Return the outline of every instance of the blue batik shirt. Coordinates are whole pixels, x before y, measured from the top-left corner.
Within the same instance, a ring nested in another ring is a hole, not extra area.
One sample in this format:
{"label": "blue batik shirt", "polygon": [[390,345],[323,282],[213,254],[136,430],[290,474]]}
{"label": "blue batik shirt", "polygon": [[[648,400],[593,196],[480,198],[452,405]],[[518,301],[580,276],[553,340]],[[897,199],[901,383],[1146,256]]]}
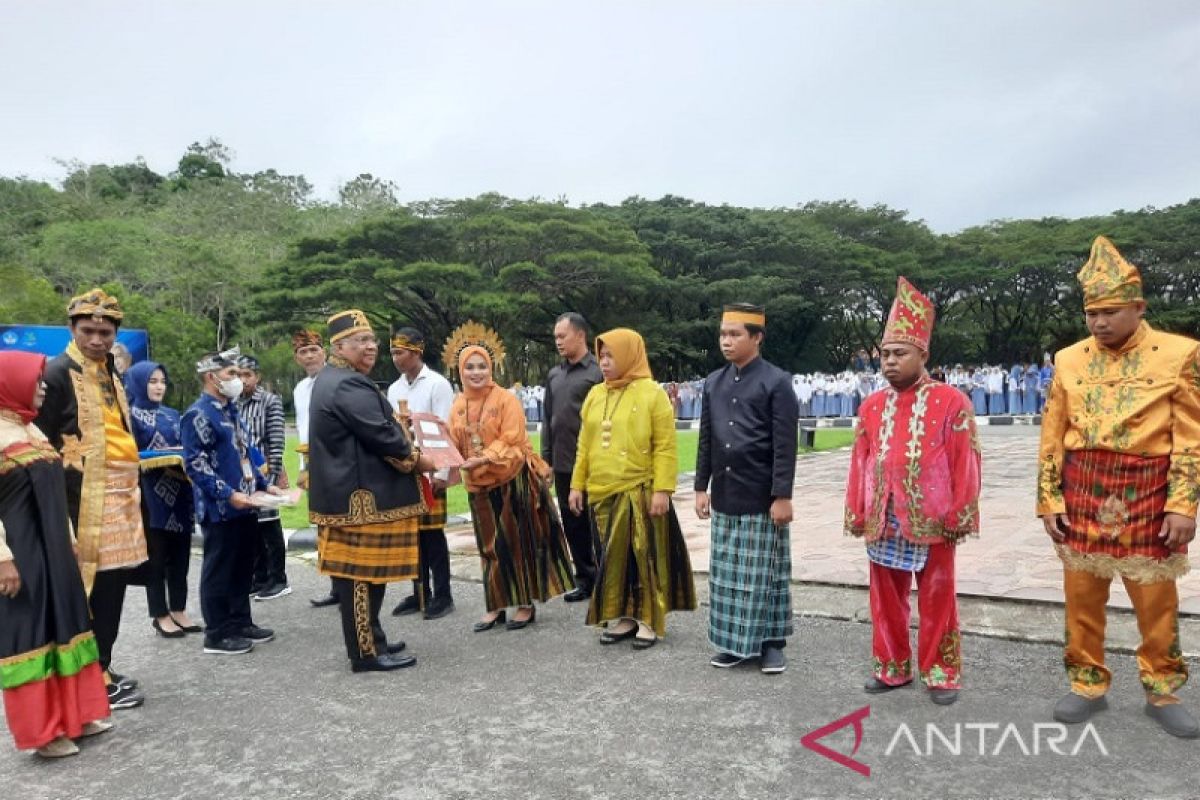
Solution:
{"label": "blue batik shirt", "polygon": [[[165,380],[167,374],[163,365],[150,361],[142,361],[130,367],[123,377],[127,397],[129,401],[131,428],[139,451],[179,450],[182,454],[180,435],[180,414],[176,410],[149,399],[147,389],[148,382],[155,371],[162,371]],[[185,476],[178,468],[160,468],[143,472],[140,483],[148,514],[148,528],[190,534],[193,529],[193,502],[192,489]]]}
{"label": "blue batik shirt", "polygon": [[256,515],[256,509],[235,509],[228,500],[236,491],[251,495],[256,489],[265,490],[268,485],[265,476],[257,469],[251,469],[249,478],[245,476],[242,465],[245,458],[249,464],[250,454],[247,430],[240,420],[235,403],[204,394],[185,412],[180,424],[186,471],[192,482],[197,518],[202,524],[222,522],[239,517]]}

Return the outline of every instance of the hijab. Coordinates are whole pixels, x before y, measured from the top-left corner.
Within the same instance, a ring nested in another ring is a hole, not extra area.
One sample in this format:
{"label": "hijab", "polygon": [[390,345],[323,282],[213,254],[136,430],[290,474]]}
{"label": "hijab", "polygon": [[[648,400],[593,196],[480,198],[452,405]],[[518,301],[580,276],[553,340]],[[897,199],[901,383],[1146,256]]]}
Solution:
{"label": "hijab", "polygon": [[610,351],[618,374],[616,378],[604,382],[609,389],[623,388],[635,380],[643,378],[653,378],[648,362],[643,337],[635,331],[627,328],[617,328],[596,337],[596,351],[598,355],[602,346],[606,346]]}
{"label": "hijab", "polygon": [[[489,353],[484,347],[477,345],[471,345],[464,348],[460,353],[458,359],[458,369],[464,395],[470,399],[476,400],[487,395],[495,384],[492,376],[493,362]],[[465,366],[468,359],[475,355],[481,355],[488,365],[489,375],[488,381],[484,386],[477,388],[468,384],[465,378]]]}
{"label": "hijab", "polygon": [[127,370],[123,377],[126,393],[131,406],[138,408],[151,409],[158,409],[160,402],[151,401],[148,396],[148,382],[156,370],[161,370],[165,380],[167,376],[167,372],[161,364],[149,360],[136,363]]}
{"label": "hijab", "polygon": [[17,414],[25,424],[30,424],[38,415],[38,411],[33,408],[33,398],[43,375],[46,359],[44,355],[22,351],[2,351],[0,355],[0,408]]}

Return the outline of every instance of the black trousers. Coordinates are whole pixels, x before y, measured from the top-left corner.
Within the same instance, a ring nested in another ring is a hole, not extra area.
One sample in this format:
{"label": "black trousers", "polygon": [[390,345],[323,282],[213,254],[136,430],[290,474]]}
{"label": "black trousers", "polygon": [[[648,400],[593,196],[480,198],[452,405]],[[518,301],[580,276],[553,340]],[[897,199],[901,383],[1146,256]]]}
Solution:
{"label": "black trousers", "polygon": [[203,526],[204,542],[200,590],[201,607],[206,627],[206,638],[214,642],[227,637],[238,635],[246,627],[252,625],[250,593],[256,543],[259,538],[257,517],[251,514]]}
{"label": "black trousers", "polygon": [[153,528],[146,528],[148,551],[147,579],[146,592],[149,615],[154,618],[166,617],[169,612],[185,611],[188,591],[187,579],[190,563],[190,534],[186,532],[174,532]]}
{"label": "black trousers", "polygon": [[334,594],[338,596],[342,628],[347,654],[352,661],[383,655],[386,651],[386,638],[379,619],[379,615],[384,599],[386,584],[376,584],[336,577],[332,579]]}
{"label": "black trousers", "polygon": [[257,522],[258,532],[255,555],[252,585],[264,588],[279,584],[287,584],[287,578],[285,569],[286,547],[281,521],[278,517],[272,520],[261,520]]}
{"label": "black trousers", "polygon": [[[433,598],[452,600],[450,580],[450,562],[448,544],[444,529],[430,530],[423,530],[419,533],[418,546],[420,565],[420,572],[423,583],[423,594],[425,605]],[[419,582],[414,581],[413,588],[415,596]]]}
{"label": "black trousers", "polygon": [[89,600],[92,617],[92,626],[99,652],[99,662],[102,669],[108,671],[112,658],[112,651],[118,635],[128,580],[129,569],[116,569],[96,572]]}
{"label": "black trousers", "polygon": [[571,512],[568,501],[570,491],[571,473],[555,471],[554,476],[556,493],[564,531],[574,564],[577,586],[589,595],[594,587],[597,568],[597,553],[600,548],[598,537],[593,531],[587,513],[586,493],[584,497],[584,513],[578,516]]}

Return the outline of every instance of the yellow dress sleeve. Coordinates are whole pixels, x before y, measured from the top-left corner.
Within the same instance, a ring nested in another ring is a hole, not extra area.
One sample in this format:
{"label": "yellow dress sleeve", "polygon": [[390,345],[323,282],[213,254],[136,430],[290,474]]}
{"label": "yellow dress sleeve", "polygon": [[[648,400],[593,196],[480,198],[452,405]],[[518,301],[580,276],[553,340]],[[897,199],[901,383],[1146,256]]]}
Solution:
{"label": "yellow dress sleeve", "polygon": [[1194,518],[1197,512],[1197,505],[1200,498],[1200,437],[1200,346],[1186,358],[1177,378],[1175,389],[1171,397],[1171,433],[1172,441],[1168,482],[1168,493],[1165,511]]}
{"label": "yellow dress sleeve", "polygon": [[1065,454],[1064,438],[1068,429],[1068,405],[1066,393],[1061,384],[1060,371],[1056,369],[1042,417],[1040,439],[1036,512],[1038,516],[1067,513],[1062,488],[1062,471]]}
{"label": "yellow dress sleeve", "polygon": [[591,446],[595,438],[595,431],[598,421],[593,418],[597,407],[595,401],[596,393],[593,389],[586,396],[581,408],[581,425],[577,445],[577,453],[571,480],[571,490],[586,491],[589,474],[590,459],[592,458]]}
{"label": "yellow dress sleeve", "polygon": [[652,383],[654,393],[651,408],[651,439],[653,486],[654,491],[673,493],[677,485],[678,473],[677,439],[675,431],[674,409],[664,390],[660,387]]}

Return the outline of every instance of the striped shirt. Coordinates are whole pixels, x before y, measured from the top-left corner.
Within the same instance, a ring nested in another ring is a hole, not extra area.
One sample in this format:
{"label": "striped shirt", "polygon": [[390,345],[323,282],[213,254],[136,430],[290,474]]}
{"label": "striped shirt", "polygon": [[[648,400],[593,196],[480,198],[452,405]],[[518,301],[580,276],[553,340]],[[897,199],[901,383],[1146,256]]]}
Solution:
{"label": "striped shirt", "polygon": [[268,482],[275,486],[282,471],[285,446],[285,421],[282,401],[279,396],[269,392],[259,386],[250,397],[239,397],[237,402],[240,415],[250,434],[250,444],[259,448],[266,460],[269,470]]}

